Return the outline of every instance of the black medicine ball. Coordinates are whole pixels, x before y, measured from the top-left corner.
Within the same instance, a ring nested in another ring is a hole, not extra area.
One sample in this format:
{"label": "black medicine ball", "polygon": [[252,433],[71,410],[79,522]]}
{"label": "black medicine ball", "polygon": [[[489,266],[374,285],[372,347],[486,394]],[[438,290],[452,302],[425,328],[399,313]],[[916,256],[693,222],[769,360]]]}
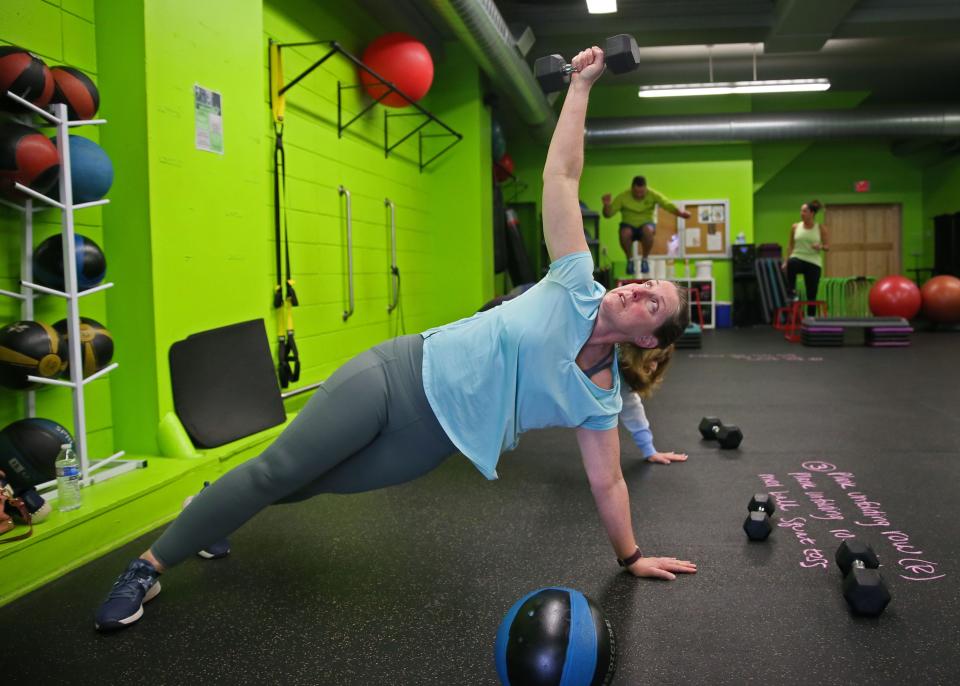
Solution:
{"label": "black medicine ball", "polygon": [[0,123],[0,194],[7,198],[21,202],[25,199],[24,195],[15,190],[14,184],[19,183],[41,193],[47,193],[58,179],[60,164],[60,156],[54,143],[40,132],[28,126],[14,123]]}
{"label": "black medicine ball", "polygon": [[6,95],[7,90],[41,108],[46,107],[54,93],[54,80],[50,70],[40,58],[25,50],[16,46],[0,46],[0,110],[11,112],[23,112],[26,108]]}
{"label": "black medicine ball", "polygon": [[[81,360],[84,379],[109,365],[113,357],[114,347],[112,335],[102,324],[90,318],[80,317]],[[60,355],[65,363],[62,374],[63,378],[69,378],[69,337],[67,320],[63,319],[54,324],[54,328],[61,340]]]}
{"label": "black medicine ball", "polygon": [[14,491],[18,493],[55,478],[55,463],[62,444],[74,444],[73,438],[66,428],[54,421],[42,418],[30,418],[13,422],[0,431],[0,470],[4,471]]}
{"label": "black medicine ball", "polygon": [[504,686],[542,686],[562,684],[566,686],[607,686],[612,682],[616,667],[616,648],[612,627],[602,616],[597,606],[578,590],[552,586],[534,591],[515,603],[503,620],[498,630],[495,645],[496,670]]}
{"label": "black medicine ball", "polygon": [[44,323],[35,321],[17,321],[0,329],[0,385],[19,390],[34,388],[40,385],[32,383],[27,379],[28,375],[50,378],[56,377],[63,369],[65,362],[59,355],[61,340],[55,329]]}
{"label": "black medicine ball", "polygon": [[[65,291],[65,284],[62,234],[56,234],[43,241],[34,251],[33,260],[34,280],[38,284],[61,291]],[[86,290],[99,284],[104,279],[106,268],[106,259],[100,247],[92,240],[80,234],[75,234],[75,242],[77,285],[80,291]]]}
{"label": "black medicine ball", "polygon": [[88,76],[76,68],[64,66],[60,66],[50,69],[56,86],[55,87],[51,102],[67,104],[69,120],[88,120],[94,118],[100,103],[99,92],[96,86]]}

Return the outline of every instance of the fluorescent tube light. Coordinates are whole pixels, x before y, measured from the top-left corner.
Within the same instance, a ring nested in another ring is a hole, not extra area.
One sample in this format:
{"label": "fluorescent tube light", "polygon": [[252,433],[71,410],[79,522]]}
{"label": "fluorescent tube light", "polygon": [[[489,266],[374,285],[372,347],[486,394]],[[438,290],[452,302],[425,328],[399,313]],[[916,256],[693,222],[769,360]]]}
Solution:
{"label": "fluorescent tube light", "polygon": [[827,79],[819,78],[817,79],[798,79],[747,81],[641,86],[638,93],[639,97],[671,97],[713,95],[798,92],[824,91],[830,89],[830,83]]}
{"label": "fluorescent tube light", "polygon": [[588,13],[594,14],[617,13],[617,5],[616,0],[587,0]]}

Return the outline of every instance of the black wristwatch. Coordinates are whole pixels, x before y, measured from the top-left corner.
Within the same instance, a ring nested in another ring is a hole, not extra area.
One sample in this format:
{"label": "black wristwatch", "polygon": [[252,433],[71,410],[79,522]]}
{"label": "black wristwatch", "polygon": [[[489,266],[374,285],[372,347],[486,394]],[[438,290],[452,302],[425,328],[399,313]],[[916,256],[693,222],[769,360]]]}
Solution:
{"label": "black wristwatch", "polygon": [[639,547],[637,547],[634,553],[624,559],[617,558],[617,561],[620,566],[625,568],[630,566],[640,559],[642,557],[642,553]]}

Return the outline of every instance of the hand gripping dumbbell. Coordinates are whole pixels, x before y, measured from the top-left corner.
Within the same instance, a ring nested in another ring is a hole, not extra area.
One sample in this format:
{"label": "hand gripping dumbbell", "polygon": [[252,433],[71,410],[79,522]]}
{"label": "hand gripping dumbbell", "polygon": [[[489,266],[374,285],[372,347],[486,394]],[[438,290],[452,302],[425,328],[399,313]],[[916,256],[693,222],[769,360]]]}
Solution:
{"label": "hand gripping dumbbell", "polygon": [[843,595],[854,613],[866,616],[879,616],[891,600],[891,596],[878,570],[879,560],[875,553],[869,545],[857,540],[847,540],[842,543],[836,553],[835,560],[844,577],[842,585]]}
{"label": "hand gripping dumbbell", "polygon": [[772,530],[770,518],[775,513],[775,506],[772,497],[766,493],[756,493],[748,504],[748,517],[744,520],[743,529],[751,541],[761,541],[766,540]]}
{"label": "hand gripping dumbbell", "polygon": [[743,439],[743,435],[740,429],[735,425],[724,425],[718,417],[703,417],[699,425],[699,430],[704,439],[711,440],[715,439],[719,441],[721,447],[727,449],[733,449],[737,448]]}
{"label": "hand gripping dumbbell", "polygon": [[[604,51],[604,61],[613,73],[620,74],[635,70],[639,65],[639,53],[635,38],[627,34],[619,34],[606,39]],[[534,66],[534,74],[543,91],[547,93],[563,90],[570,83],[570,74],[577,70],[559,54],[553,54],[536,59]]]}

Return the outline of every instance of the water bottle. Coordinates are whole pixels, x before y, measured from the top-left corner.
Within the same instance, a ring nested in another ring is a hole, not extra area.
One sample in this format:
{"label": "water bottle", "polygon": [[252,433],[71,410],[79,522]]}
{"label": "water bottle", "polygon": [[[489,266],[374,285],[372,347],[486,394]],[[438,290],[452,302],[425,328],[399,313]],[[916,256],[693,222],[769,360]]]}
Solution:
{"label": "water bottle", "polygon": [[57,480],[58,500],[58,510],[63,511],[75,510],[81,506],[81,493],[80,486],[81,478],[79,462],[71,444],[63,444],[55,464]]}

